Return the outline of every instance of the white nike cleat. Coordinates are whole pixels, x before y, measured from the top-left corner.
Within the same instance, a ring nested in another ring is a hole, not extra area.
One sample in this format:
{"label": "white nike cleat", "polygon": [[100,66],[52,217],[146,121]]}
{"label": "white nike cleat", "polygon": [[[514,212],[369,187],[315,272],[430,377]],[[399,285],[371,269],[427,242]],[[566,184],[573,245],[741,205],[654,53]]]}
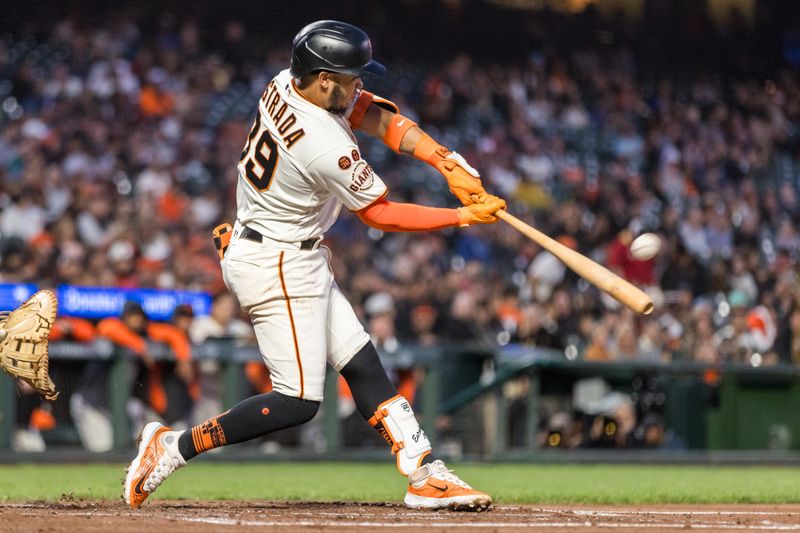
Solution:
{"label": "white nike cleat", "polygon": [[415,509],[442,509],[446,508],[456,511],[483,511],[491,508],[492,500],[489,495],[475,490],[448,469],[442,460],[436,460],[431,463],[424,465],[409,475],[409,487],[404,499],[405,506]]}
{"label": "white nike cleat", "polygon": [[123,496],[125,503],[134,509],[139,508],[151,493],[173,472],[186,464],[178,449],[178,439],[183,431],[173,431],[169,428],[157,422],[151,422],[145,426],[138,440],[138,454],[126,469]]}

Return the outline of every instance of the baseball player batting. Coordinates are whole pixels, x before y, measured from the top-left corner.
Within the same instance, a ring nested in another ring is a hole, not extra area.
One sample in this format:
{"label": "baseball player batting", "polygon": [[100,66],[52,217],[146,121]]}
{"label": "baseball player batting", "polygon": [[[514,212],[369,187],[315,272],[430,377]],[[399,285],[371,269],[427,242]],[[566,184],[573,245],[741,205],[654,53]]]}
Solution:
{"label": "baseball player batting", "polygon": [[[226,284],[252,319],[261,353],[272,377],[273,392],[248,398],[226,412],[187,431],[176,431],[157,423],[147,423],[141,435],[138,453],[128,468],[124,484],[124,500],[136,509],[169,475],[205,450],[249,440],[312,420],[321,404],[326,362],[339,371],[349,385],[359,411],[389,444],[400,473],[410,480],[404,502],[408,507],[422,509],[484,510],[491,506],[491,497],[470,487],[437,459],[410,406],[391,384],[367,333],[334,280],[329,266],[330,250],[319,244],[343,205],[370,226],[386,231],[421,231],[496,222],[496,213],[506,202],[485,192],[477,172],[458,154],[438,144],[390,102],[363,90],[362,76],[380,76],[386,69],[372,58],[371,42],[361,29],[338,21],[318,21],[303,28],[294,39],[290,68],[279,73],[265,89],[238,165],[237,219],[231,231],[220,236],[221,267]],[[353,131],[357,129],[382,139],[392,150],[421,159],[440,171],[463,206],[455,210],[389,202],[385,184],[361,155]]]}

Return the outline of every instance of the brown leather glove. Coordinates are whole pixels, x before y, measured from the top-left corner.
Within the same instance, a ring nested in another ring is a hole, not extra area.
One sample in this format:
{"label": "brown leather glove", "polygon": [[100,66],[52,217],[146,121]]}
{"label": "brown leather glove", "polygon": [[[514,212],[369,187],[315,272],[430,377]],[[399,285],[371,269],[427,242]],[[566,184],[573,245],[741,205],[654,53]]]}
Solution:
{"label": "brown leather glove", "polygon": [[0,366],[13,377],[22,379],[47,400],[54,400],[59,396],[55,386],[49,375],[48,337],[56,318],[58,304],[55,294],[48,290],[39,290],[22,305],[13,311],[0,313]]}
{"label": "brown leather glove", "polygon": [[460,226],[464,227],[473,224],[487,224],[496,222],[498,220],[495,214],[498,210],[505,209],[506,205],[505,200],[495,196],[486,194],[482,202],[472,204],[458,208]]}

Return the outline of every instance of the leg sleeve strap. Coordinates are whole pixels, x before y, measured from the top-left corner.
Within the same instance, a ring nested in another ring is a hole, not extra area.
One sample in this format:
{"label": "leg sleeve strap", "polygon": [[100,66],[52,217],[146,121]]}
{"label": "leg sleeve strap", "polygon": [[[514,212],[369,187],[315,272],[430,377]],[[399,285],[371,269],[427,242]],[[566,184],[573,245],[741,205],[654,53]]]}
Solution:
{"label": "leg sleeve strap", "polygon": [[392,453],[396,455],[398,470],[404,475],[408,475],[417,469],[425,455],[431,450],[430,442],[415,418],[414,413],[409,403],[403,396],[397,395],[381,404],[369,421],[389,444],[392,448]]}
{"label": "leg sleeve strap", "polygon": [[433,473],[432,468],[430,464],[424,464],[409,475],[409,482],[413,485],[418,487],[422,485],[424,481],[428,479]]}
{"label": "leg sleeve strap", "polygon": [[391,451],[392,455],[396,455],[399,451],[403,449],[404,445],[403,441],[398,441],[390,432],[387,428],[385,423],[381,422],[388,416],[388,410],[384,408],[375,412],[375,414],[369,420],[370,425],[372,425],[387,442],[391,447]]}

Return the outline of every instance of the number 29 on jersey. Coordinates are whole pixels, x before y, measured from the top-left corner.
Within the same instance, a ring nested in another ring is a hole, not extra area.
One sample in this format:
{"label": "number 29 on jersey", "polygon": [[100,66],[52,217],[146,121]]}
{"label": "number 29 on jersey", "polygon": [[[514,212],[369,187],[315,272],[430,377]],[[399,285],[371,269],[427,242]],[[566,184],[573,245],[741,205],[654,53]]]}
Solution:
{"label": "number 29 on jersey", "polygon": [[277,166],[278,154],[277,143],[270,134],[267,128],[263,126],[257,117],[248,136],[247,141],[240,157],[239,170],[257,191],[262,192],[269,190]]}

